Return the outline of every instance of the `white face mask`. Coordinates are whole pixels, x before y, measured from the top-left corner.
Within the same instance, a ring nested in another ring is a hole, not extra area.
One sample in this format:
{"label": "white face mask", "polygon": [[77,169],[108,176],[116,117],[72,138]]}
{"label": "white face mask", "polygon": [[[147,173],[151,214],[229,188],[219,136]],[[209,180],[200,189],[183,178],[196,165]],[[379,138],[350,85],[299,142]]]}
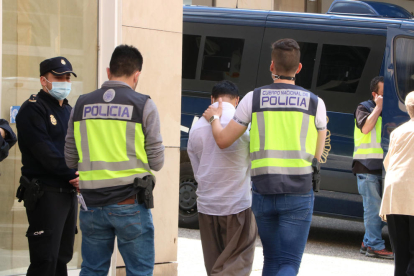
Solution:
{"label": "white face mask", "polygon": [[64,99],[70,94],[71,90],[71,83],[69,82],[51,82],[49,81],[45,78],[46,81],[52,84],[52,89],[49,90],[45,85],[45,87],[48,91],[54,98],[58,100],[62,100]]}

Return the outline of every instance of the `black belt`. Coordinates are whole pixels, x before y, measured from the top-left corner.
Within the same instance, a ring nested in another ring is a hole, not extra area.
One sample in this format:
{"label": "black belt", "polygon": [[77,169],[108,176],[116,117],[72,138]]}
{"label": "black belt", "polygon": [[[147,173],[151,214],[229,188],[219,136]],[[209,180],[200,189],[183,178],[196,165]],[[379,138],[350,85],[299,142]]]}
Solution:
{"label": "black belt", "polygon": [[65,188],[52,187],[50,186],[41,185],[41,190],[49,192],[64,193],[75,193],[76,191],[75,189]]}

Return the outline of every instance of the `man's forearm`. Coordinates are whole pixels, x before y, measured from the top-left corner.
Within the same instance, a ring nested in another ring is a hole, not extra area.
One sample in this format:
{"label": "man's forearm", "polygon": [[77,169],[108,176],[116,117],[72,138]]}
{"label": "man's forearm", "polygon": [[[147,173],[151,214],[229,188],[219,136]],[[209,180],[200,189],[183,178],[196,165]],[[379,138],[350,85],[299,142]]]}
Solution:
{"label": "man's forearm", "polygon": [[325,129],[326,130],[322,130],[318,131],[317,145],[316,148],[315,157],[319,162],[320,160],[325,147],[325,143],[327,130]]}
{"label": "man's forearm", "polygon": [[382,111],[382,109],[375,107],[373,111],[367,118],[364,125],[361,130],[363,132],[361,133],[367,134],[372,131],[372,130],[375,126],[380,115]]}
{"label": "man's forearm", "polygon": [[223,144],[222,138],[223,128],[220,122],[220,120],[216,119],[211,123],[212,131],[214,138],[218,146],[222,149],[227,147],[231,145],[232,144],[228,145],[224,143]]}
{"label": "man's forearm", "polygon": [[66,165],[69,167],[67,168],[75,169],[78,167],[79,155],[76,146],[76,144],[74,136],[74,128],[73,117],[74,107],[71,112],[70,117],[68,124],[68,128],[66,137],[65,142],[64,152]]}

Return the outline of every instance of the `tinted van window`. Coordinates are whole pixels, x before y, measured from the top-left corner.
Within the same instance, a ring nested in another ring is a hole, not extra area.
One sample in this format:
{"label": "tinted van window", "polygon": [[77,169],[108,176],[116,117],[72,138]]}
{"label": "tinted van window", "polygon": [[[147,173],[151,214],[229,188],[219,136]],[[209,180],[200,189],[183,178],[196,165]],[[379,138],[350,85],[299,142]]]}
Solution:
{"label": "tinted van window", "polygon": [[311,89],[312,81],[313,74],[318,44],[314,43],[298,42],[298,43],[300,47],[301,54],[300,61],[303,65],[302,69],[300,73],[296,75],[296,84],[303,87],[307,89]]}
{"label": "tinted van window", "polygon": [[402,37],[396,39],[395,44],[395,65],[396,71],[397,89],[401,100],[405,102],[405,98],[408,93],[414,90],[414,39]]}
{"label": "tinted van window", "polygon": [[317,82],[317,88],[322,90],[338,92],[355,93],[365,66],[370,50],[368,47],[351,46],[341,45],[336,45],[324,44],[322,50],[322,54],[320,62],[319,72]]}
{"label": "tinted van window", "polygon": [[229,80],[235,82],[239,82],[241,63],[244,44],[244,39],[239,39],[207,36],[205,41],[200,80],[205,80],[214,81]]}
{"label": "tinted van window", "polygon": [[182,78],[187,79],[195,79],[196,77],[196,70],[199,51],[200,46],[201,36],[195,35],[183,35],[183,41],[182,64]]}

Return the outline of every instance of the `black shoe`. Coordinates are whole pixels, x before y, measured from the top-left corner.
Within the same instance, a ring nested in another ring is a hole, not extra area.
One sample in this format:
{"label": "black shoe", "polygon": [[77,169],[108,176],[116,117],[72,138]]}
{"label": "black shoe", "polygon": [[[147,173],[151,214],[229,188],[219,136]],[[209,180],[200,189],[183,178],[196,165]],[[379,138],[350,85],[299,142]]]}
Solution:
{"label": "black shoe", "polygon": [[365,246],[363,242],[362,242],[360,250],[361,255],[362,254],[366,254],[367,252],[368,247]]}
{"label": "black shoe", "polygon": [[366,256],[370,257],[374,257],[388,259],[394,259],[394,255],[393,252],[391,252],[385,249],[385,248],[381,250],[374,250],[370,247],[368,247],[366,254]]}

